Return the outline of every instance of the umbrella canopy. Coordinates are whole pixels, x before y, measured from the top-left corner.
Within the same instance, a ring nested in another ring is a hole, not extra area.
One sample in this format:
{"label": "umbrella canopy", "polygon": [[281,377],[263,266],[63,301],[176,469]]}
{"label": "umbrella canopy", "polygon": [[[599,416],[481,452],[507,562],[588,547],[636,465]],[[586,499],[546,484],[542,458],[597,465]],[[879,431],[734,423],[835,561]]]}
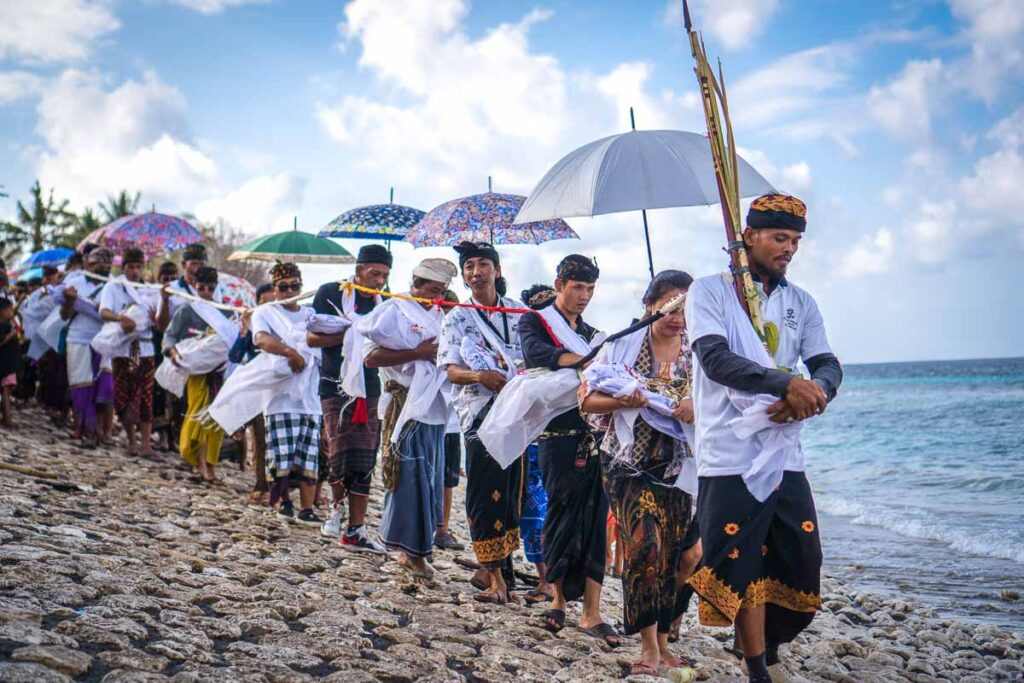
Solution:
{"label": "umbrella canopy", "polygon": [[339,245],[335,243],[312,234],[296,230],[290,230],[258,238],[242,247],[229,256],[227,260],[240,260],[249,259],[267,261],[288,261],[296,263],[320,263],[341,264],[354,263],[355,259],[352,254]]}
{"label": "umbrella canopy", "polygon": [[31,268],[20,273],[17,278],[16,282],[27,282],[34,279],[42,279],[43,275],[42,266]]}
{"label": "umbrella canopy", "polygon": [[[628,211],[715,204],[719,201],[716,177],[707,137],[696,133],[672,130],[652,130],[623,133],[592,142],[566,155],[549,170],[536,186],[516,218],[516,223],[580,216],[591,216]],[[739,158],[739,175],[741,196],[755,196],[776,191],[750,164]]]}
{"label": "umbrella canopy", "polygon": [[433,209],[405,236],[405,240],[418,247],[431,246],[452,246],[462,241],[483,242],[494,244],[536,244],[559,239],[578,239],[578,235],[561,219],[549,220],[512,225],[526,197],[489,192],[449,201]]}
{"label": "umbrella canopy", "polygon": [[58,248],[46,249],[32,253],[24,258],[18,265],[18,269],[35,268],[41,268],[45,266],[56,267],[65,264],[70,257],[75,251],[71,249],[62,247]]}
{"label": "umbrella canopy", "polygon": [[182,249],[190,244],[203,241],[203,235],[199,230],[183,219],[173,216],[152,212],[122,217],[92,232],[77,245],[80,251],[88,244],[95,244],[119,252],[128,247],[140,248],[149,259]]}
{"label": "umbrella canopy", "polygon": [[219,290],[221,295],[221,302],[233,306],[250,308],[256,306],[256,288],[245,279],[219,270],[218,275]]}
{"label": "umbrella canopy", "polygon": [[353,238],[379,240],[400,240],[427,214],[415,208],[394,204],[379,204],[352,209],[341,214],[334,219],[317,235],[321,238]]}

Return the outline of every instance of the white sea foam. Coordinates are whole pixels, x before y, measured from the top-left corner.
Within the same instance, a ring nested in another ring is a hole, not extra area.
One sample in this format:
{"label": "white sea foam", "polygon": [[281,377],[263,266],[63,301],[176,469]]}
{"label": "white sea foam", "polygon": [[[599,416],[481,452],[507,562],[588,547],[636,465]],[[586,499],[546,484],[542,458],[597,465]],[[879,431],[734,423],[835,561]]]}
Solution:
{"label": "white sea foam", "polygon": [[982,532],[965,528],[959,528],[940,523],[933,517],[927,521],[920,518],[922,511],[893,509],[882,506],[871,506],[839,497],[817,494],[815,498],[817,509],[828,515],[851,518],[852,524],[879,527],[905,537],[928,540],[943,543],[955,551],[978,556],[1010,560],[1024,565],[1024,544],[1012,541],[1003,534],[990,531]]}

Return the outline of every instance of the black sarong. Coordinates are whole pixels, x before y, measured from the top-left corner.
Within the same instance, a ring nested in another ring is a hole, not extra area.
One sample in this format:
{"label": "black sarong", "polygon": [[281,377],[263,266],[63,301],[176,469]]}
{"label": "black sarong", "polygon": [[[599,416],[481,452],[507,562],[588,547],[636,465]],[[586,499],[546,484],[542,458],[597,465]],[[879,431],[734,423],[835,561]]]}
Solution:
{"label": "black sarong", "polygon": [[606,527],[608,503],[602,484],[601,463],[594,437],[585,429],[544,433],[538,440],[538,457],[548,503],[541,540],[548,583],[563,580],[562,591],[569,602],[583,597],[586,578],[603,583],[606,548]]}
{"label": "black sarong", "polygon": [[787,643],[808,626],[821,605],[820,588],[821,548],[816,514],[810,486],[803,473],[786,471],[780,485],[764,503],[759,503],[748,491],[741,476],[701,477],[699,485],[697,514],[702,535],[703,557],[700,567],[688,581],[700,596],[699,617],[702,625],[725,626],[732,624],[741,608],[766,605],[766,640],[769,645]]}
{"label": "black sarong", "polygon": [[65,358],[52,349],[46,352],[39,360],[38,367],[40,378],[38,393],[39,401],[47,408],[53,410],[65,410],[69,405],[67,366]]}
{"label": "black sarong", "polygon": [[521,513],[523,494],[523,457],[505,469],[490,455],[475,433],[487,412],[483,411],[477,418],[470,432],[474,437],[466,439],[466,511],[473,548],[479,563],[490,570],[505,567],[513,552],[519,548],[520,542],[519,518]]}

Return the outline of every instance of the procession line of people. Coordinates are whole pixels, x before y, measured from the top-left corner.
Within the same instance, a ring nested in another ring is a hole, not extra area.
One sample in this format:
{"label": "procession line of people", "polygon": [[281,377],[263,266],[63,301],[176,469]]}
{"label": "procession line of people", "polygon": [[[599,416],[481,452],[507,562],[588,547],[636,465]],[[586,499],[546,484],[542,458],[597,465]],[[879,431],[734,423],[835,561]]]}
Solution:
{"label": "procession line of people", "polygon": [[[574,627],[612,647],[638,633],[642,650],[629,673],[655,675],[692,663],[672,653],[681,618],[696,593],[701,624],[733,627],[750,680],[761,683],[780,675],[780,647],[805,630],[820,606],[821,538],[799,438],[802,422],[824,413],[842,383],[842,368],[830,347],[815,299],[785,278],[806,227],[806,207],[795,197],[771,194],[753,200],[743,236],[764,317],[773,330],[766,345],[739,304],[730,273],[697,278],[678,270],[661,271],[651,280],[642,299],[641,323],[613,336],[597,330],[583,316],[598,293],[600,270],[592,259],[573,253],[560,260],[551,282],[522,292],[525,303],[509,297],[498,250],[487,242],[455,245],[457,262],[428,257],[413,269],[407,291],[390,292],[392,255],[378,244],[360,248],[353,277],[319,287],[310,305],[301,304],[302,273],[294,263],[276,263],[254,309],[235,316],[217,305],[218,277],[200,244],[184,250],[182,276],[161,265],[159,291],[142,283],[144,255],[130,248],[121,254],[121,276],[110,278],[112,253],[94,248],[59,281],[54,272],[19,304],[23,333],[14,326],[13,307],[0,299],[0,373],[5,421],[23,360],[36,372],[39,399],[57,421],[73,415],[74,436],[87,446],[109,441],[115,414],[133,457],[153,457],[153,430],[170,424],[183,460],[201,481],[215,484],[224,438],[241,439],[253,455],[256,483],[250,499],[283,518],[318,528],[348,551],[390,553],[417,579],[431,579],[435,549],[462,550],[450,529],[452,491],[466,470],[465,513],[478,570],[471,580],[479,602],[543,604],[536,623],[554,633],[566,627],[569,602],[582,603]],[[623,633],[604,620],[599,605],[609,565],[610,538],[621,561]],[[513,558],[521,548],[537,569],[539,585],[519,592]],[[367,507],[377,471],[385,491],[379,529],[368,528]],[[459,276],[470,294],[464,303],[450,289]],[[316,512],[322,489],[332,496],[324,519]]]}

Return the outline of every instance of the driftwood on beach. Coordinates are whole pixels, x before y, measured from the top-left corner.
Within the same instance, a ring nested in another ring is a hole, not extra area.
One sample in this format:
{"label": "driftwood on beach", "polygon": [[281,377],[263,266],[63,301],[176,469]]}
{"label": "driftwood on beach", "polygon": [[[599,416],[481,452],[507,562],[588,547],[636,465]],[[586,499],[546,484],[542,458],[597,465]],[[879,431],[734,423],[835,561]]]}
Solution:
{"label": "driftwood on beach", "polygon": [[[223,486],[190,482],[174,454],[161,454],[161,463],[128,458],[121,447],[88,451],[76,449],[34,409],[17,413],[17,429],[0,435],[0,681],[188,681],[211,680],[280,681],[564,681],[621,679],[640,647],[634,636],[616,651],[569,627],[555,636],[539,627],[539,607],[485,605],[471,600],[472,551],[435,553],[436,579],[417,583],[394,562],[381,557],[348,554],[310,528],[289,525],[262,508],[245,505],[251,474],[222,467]],[[912,602],[861,593],[826,576],[823,587],[825,610],[783,655],[794,675],[813,681],[979,681],[1020,679],[1024,660],[1024,637],[995,627],[946,620]],[[691,606],[677,653],[695,659],[700,680],[744,681],[737,661],[722,648],[731,642],[731,630],[697,627]],[[616,581],[607,581],[602,608],[611,623],[621,626],[621,591]],[[467,539],[459,487],[455,507],[455,534]],[[371,500],[369,527],[378,527],[380,487]],[[572,606],[568,621],[573,624],[579,607]]]}

